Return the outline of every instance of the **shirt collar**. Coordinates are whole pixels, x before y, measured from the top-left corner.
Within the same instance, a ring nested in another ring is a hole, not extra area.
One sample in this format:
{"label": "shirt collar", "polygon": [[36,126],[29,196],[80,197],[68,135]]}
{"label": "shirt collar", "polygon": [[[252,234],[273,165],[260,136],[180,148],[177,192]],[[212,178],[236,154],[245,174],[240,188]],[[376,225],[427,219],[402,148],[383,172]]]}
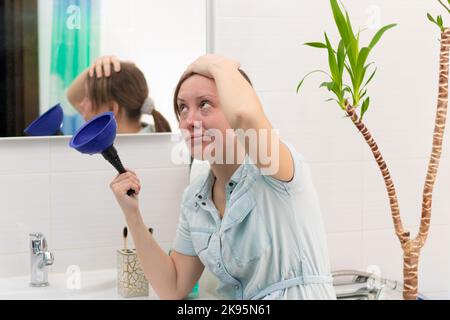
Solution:
{"label": "shirt collar", "polygon": [[[214,175],[210,167],[208,173],[205,178],[194,191],[194,198],[191,203],[192,205],[206,201],[206,199],[211,198],[212,187],[215,179]],[[244,181],[252,164],[250,159],[248,155],[246,155],[243,162],[236,170],[233,174],[228,182],[227,181],[226,189],[228,192],[233,191],[240,182]]]}

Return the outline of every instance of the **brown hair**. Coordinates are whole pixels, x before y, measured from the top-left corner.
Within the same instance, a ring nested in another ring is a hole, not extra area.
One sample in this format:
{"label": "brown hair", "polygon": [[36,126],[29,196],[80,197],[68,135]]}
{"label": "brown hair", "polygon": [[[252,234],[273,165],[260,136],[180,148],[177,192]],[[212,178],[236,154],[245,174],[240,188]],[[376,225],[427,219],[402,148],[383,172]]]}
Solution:
{"label": "brown hair", "polygon": [[[181,86],[187,79],[196,74],[197,73],[190,73],[182,75],[182,76],[177,84],[174,92],[173,101],[174,110],[176,117],[179,122],[180,119],[180,114],[177,101],[179,92]],[[251,86],[253,86],[251,81],[247,74],[241,69],[237,69],[240,73]]]}
{"label": "brown hair", "polygon": [[[105,77],[97,78],[95,72],[93,77],[87,76],[87,94],[92,103],[94,110],[98,110],[98,106],[114,101],[119,105],[119,108],[123,109],[127,118],[132,121],[140,121],[142,113],[141,108],[149,94],[148,86],[144,75],[140,69],[132,63],[126,62],[121,62],[121,71],[112,73],[110,77]],[[171,132],[170,126],[167,120],[163,117],[161,113],[153,109],[152,114],[154,120],[156,132]],[[111,64],[111,69],[114,67]]]}

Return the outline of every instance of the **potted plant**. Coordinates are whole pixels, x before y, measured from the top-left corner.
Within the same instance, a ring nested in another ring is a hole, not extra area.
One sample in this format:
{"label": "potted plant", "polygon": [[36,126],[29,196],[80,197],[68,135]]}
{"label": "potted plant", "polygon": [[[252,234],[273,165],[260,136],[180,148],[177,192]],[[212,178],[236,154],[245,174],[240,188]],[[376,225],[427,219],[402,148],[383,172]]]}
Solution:
{"label": "potted plant", "polygon": [[[410,233],[403,226],[395,187],[387,165],[378,146],[369,130],[363,122],[363,118],[370,105],[370,98],[367,92],[367,86],[375,76],[376,70],[371,63],[367,63],[369,55],[386,31],[393,28],[395,24],[386,25],[376,32],[370,43],[366,46],[360,47],[360,31],[354,31],[347,11],[343,10],[336,0],[330,0],[333,15],[340,37],[337,48],[333,47],[326,33],[324,33],[324,42],[309,42],[304,45],[316,48],[325,49],[328,55],[328,62],[329,72],[322,70],[315,70],[307,74],[299,83],[297,87],[298,93],[307,76],[316,72],[325,73],[330,81],[323,82],[319,87],[325,87],[335,96],[329,100],[335,101],[359,131],[370,148],[384,180],[389,201],[394,228],[403,250],[403,299],[417,299],[418,289],[418,265],[420,250],[425,243],[429,231],[431,212],[432,193],[441,154],[443,137],[445,127],[448,93],[448,71],[450,40],[450,29],[444,28],[441,15],[434,19],[429,13],[427,17],[441,28],[441,48],[438,103],[431,155],[424,187],[422,203],[422,212],[419,233],[415,238],[411,238]],[[349,76],[351,84],[344,83],[344,74]],[[450,9],[438,0],[446,9],[450,14]]]}

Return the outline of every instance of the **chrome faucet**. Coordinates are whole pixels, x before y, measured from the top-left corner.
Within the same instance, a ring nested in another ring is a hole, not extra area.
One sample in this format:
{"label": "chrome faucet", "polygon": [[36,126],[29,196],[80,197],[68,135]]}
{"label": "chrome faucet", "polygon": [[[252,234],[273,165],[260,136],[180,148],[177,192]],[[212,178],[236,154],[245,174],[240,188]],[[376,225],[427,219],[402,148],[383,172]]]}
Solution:
{"label": "chrome faucet", "polygon": [[48,280],[48,271],[47,266],[52,265],[54,261],[54,257],[52,253],[47,250],[47,241],[42,233],[33,233],[29,235],[30,237],[30,247],[31,269],[31,279],[30,286],[37,287],[44,287],[49,285]]}

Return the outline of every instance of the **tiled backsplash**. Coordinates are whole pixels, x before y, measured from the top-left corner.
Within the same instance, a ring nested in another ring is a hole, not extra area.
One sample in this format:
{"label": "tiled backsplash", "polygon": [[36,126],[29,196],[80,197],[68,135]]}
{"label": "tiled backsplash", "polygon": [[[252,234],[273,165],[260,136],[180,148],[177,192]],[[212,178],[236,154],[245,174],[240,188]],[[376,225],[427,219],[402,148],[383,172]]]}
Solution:
{"label": "tiled backsplash", "polygon": [[[115,268],[116,260],[115,250],[122,246],[122,231],[125,219],[108,185],[116,175],[115,169],[100,155],[91,156],[80,154],[68,146],[70,137],[0,139],[0,277],[29,274],[29,232],[43,232],[48,240],[49,249],[55,254],[55,263],[51,268],[53,272],[65,272],[69,265],[78,265],[82,270],[111,268]],[[182,192],[189,182],[189,164],[174,164],[171,158],[172,152],[177,144],[177,135],[167,134],[156,135],[118,136],[115,143],[123,164],[136,172],[141,180],[142,188],[139,198],[141,210],[147,225],[153,227],[155,238],[168,251],[173,240],[178,220]],[[133,245],[129,236],[129,246]]]}

